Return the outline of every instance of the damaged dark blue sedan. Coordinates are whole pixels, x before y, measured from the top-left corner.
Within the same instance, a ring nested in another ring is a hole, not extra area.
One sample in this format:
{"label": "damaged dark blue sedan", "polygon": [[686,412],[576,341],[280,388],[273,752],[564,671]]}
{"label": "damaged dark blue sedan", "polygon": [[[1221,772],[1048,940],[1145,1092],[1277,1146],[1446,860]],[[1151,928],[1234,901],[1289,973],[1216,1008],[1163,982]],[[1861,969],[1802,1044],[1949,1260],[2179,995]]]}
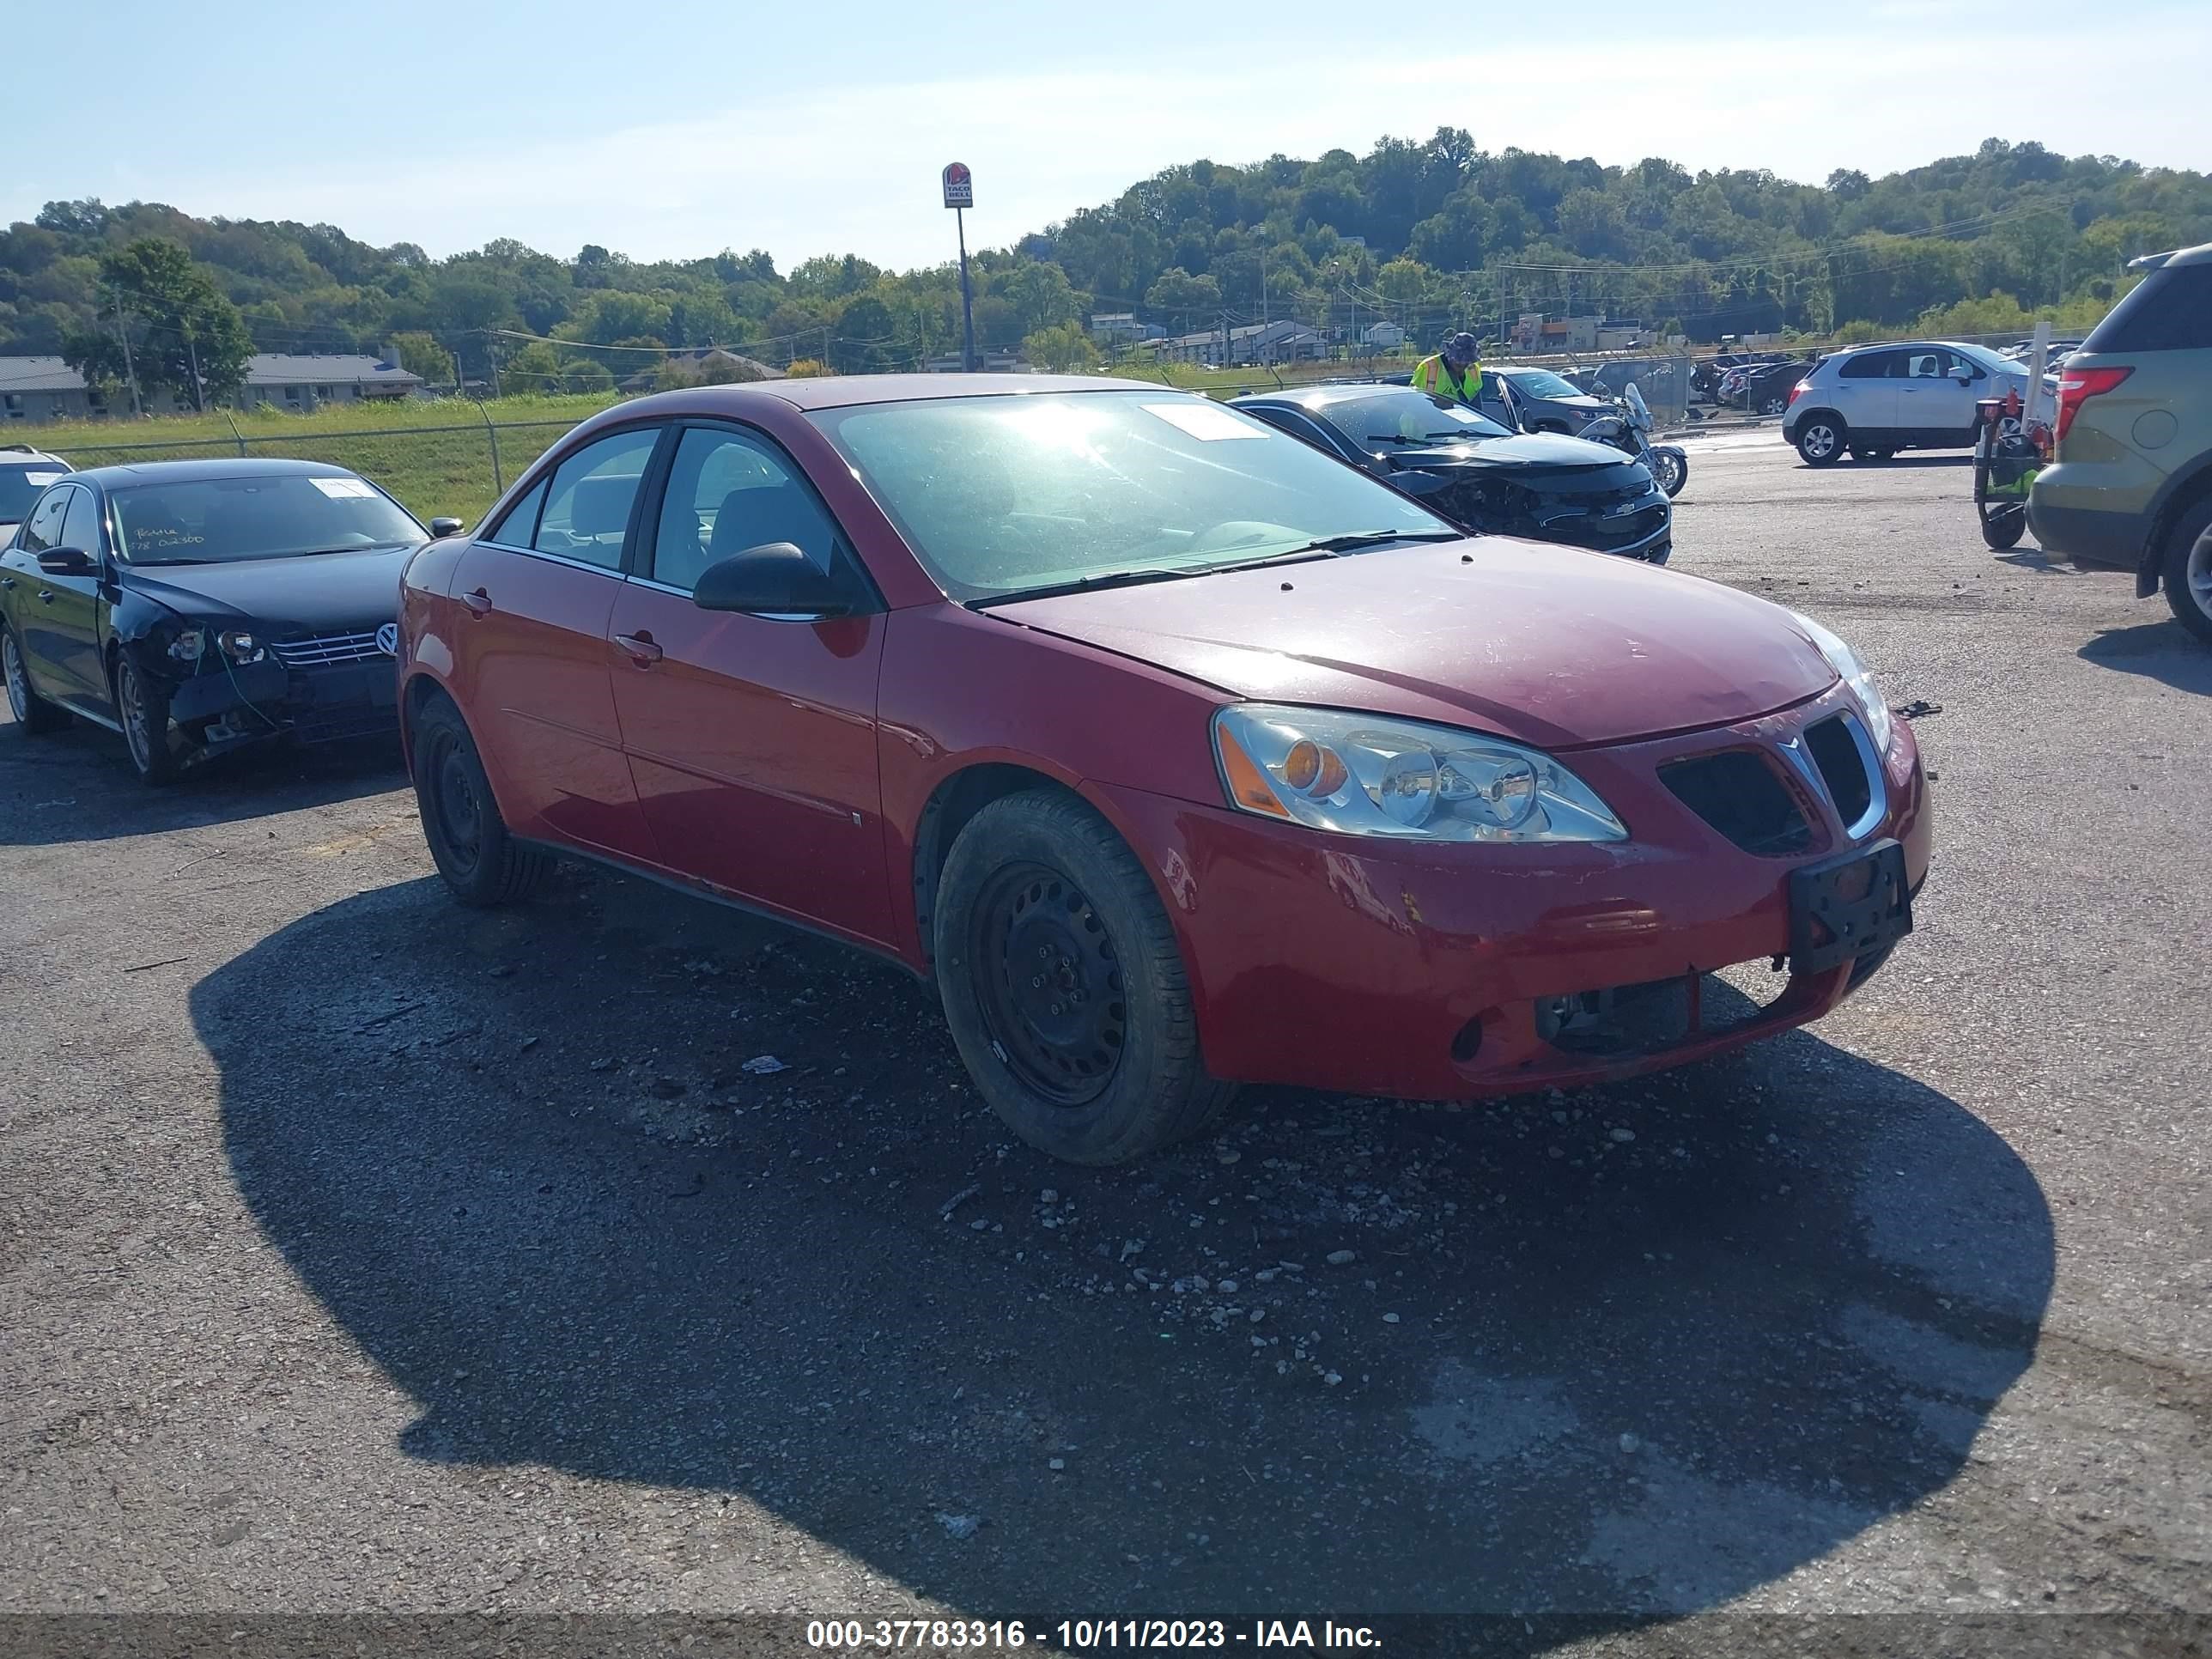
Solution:
{"label": "damaged dark blue sedan", "polygon": [[461,528],[458,520],[435,519],[427,529],[377,485],[337,466],[293,460],[236,459],[92,468],[55,481],[35,502],[0,556],[0,668],[15,721],[29,733],[58,728],[76,715],[121,732],[139,776],[162,784],[208,757],[255,742],[364,739],[396,732],[396,624],[401,570],[422,542]]}

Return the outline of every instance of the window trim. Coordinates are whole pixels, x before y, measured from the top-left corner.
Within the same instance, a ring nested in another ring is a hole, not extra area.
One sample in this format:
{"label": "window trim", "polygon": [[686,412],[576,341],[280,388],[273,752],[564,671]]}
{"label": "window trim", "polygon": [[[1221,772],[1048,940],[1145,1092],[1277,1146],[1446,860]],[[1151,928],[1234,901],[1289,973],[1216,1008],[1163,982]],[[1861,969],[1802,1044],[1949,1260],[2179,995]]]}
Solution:
{"label": "window trim", "polygon": [[64,503],[59,518],[56,520],[55,528],[58,535],[67,517],[67,498],[82,487],[65,481],[58,481],[35,499],[17,528],[11,545],[35,556],[38,552],[48,550],[60,544],[58,540],[47,542],[42,547],[34,549],[25,546],[32,526],[50,497]]}
{"label": "window trim", "polygon": [[832,573],[854,584],[857,603],[847,616],[884,614],[889,607],[846,526],[825,501],[808,472],[787,447],[763,428],[739,418],[681,415],[668,422],[662,445],[640,491],[639,506],[650,510],[633,518],[633,536],[624,568],[629,580],[657,591],[674,593],[689,599],[692,592],[655,580],[649,568],[649,550],[643,545],[642,526],[652,525],[657,535],[663,497],[684,434],[695,429],[723,432],[759,447],[782,466],[814,503],[832,531]]}
{"label": "window trim", "polygon": [[531,483],[516,498],[507,512],[499,516],[502,533],[514,514],[531,495],[543,490],[545,495],[538,501],[536,509],[531,515],[529,528],[531,540],[520,543],[501,540],[496,534],[483,534],[471,538],[478,544],[499,548],[511,551],[535,553],[538,550],[532,544],[538,522],[542,517],[546,497],[550,497],[550,473],[547,473]]}

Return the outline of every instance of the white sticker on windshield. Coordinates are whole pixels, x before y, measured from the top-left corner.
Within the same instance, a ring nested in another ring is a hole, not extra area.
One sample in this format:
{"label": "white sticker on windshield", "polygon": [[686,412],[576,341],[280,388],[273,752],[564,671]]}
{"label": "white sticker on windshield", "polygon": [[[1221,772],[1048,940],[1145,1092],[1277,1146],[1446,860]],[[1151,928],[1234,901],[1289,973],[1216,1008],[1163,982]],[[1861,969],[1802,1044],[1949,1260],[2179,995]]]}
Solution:
{"label": "white sticker on windshield", "polygon": [[32,487],[43,488],[58,482],[64,475],[59,473],[30,471],[24,474],[27,483]]}
{"label": "white sticker on windshield", "polygon": [[1268,428],[1246,422],[1210,401],[1194,398],[1189,401],[1143,405],[1144,410],[1166,421],[1193,437],[1206,441],[1261,438],[1268,435]]}
{"label": "white sticker on windshield", "polygon": [[1458,405],[1449,405],[1443,411],[1449,417],[1463,424],[1479,424],[1483,418],[1474,411]]}
{"label": "white sticker on windshield", "polygon": [[376,493],[372,486],[359,478],[313,477],[309,481],[325,495],[335,499],[374,498]]}

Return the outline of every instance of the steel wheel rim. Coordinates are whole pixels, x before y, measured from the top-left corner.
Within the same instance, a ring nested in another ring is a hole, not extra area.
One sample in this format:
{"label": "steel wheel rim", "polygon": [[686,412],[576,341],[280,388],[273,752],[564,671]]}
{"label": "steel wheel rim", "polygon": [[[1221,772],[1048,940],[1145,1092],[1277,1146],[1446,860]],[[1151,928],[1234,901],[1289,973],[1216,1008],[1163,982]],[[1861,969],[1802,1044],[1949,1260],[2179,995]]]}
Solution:
{"label": "steel wheel rim", "polygon": [[117,673],[119,708],[126,741],[134,762],[143,771],[150,769],[152,763],[152,738],[149,730],[143,690],[135,670],[126,662],[119,664]]}
{"label": "steel wheel rim", "polygon": [[994,1054],[1030,1090],[1059,1108],[1088,1105],[1107,1090],[1117,1072],[1127,1036],[1126,986],[1110,936],[1088,897],[1066,875],[1041,864],[1025,862],[1007,866],[994,875],[975,907],[969,926],[971,971],[982,1018]]}
{"label": "steel wheel rim", "polygon": [[2195,542],[2189,556],[2185,574],[2186,589],[2200,611],[2212,618],[2212,530],[2209,530]]}
{"label": "steel wheel rim", "polygon": [[3,669],[11,712],[17,723],[27,723],[29,713],[28,689],[26,671],[13,634],[0,634],[0,669]]}
{"label": "steel wheel rim", "polygon": [[431,769],[433,807],[441,837],[458,864],[472,870],[480,856],[483,830],[482,804],[459,744],[448,737],[440,744]]}

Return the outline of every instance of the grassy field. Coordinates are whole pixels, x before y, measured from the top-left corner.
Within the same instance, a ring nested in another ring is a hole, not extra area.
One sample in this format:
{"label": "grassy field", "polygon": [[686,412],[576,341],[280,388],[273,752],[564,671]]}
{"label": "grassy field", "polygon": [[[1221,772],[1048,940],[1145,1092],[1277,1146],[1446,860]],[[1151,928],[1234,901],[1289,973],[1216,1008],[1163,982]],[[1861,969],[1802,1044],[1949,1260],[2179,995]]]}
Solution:
{"label": "grassy field", "polygon": [[[577,422],[610,404],[611,397],[597,395],[512,398],[478,404],[458,399],[411,400],[333,407],[300,416],[272,410],[58,424],[37,428],[35,442],[81,468],[145,460],[261,456],[323,460],[354,470],[387,489],[421,519],[448,514],[474,523],[496,497],[491,427],[495,428],[500,479],[509,483]],[[1362,372],[1370,365],[1331,362],[1216,369],[1186,364],[1158,365],[1131,361],[1103,371],[1225,398],[1244,392]],[[1376,373],[1401,370],[1405,364],[1380,356],[1370,366]]]}
{"label": "grassy field", "polygon": [[151,417],[143,420],[59,423],[37,428],[37,443],[80,467],[156,459],[219,458],[246,454],[325,461],[353,469],[387,489],[421,519],[448,514],[474,522],[496,496],[492,445],[485,418],[495,426],[500,477],[508,483],[577,422],[612,402],[606,395],[505,398],[482,404],[452,399],[414,400],[333,408],[297,416],[276,411]]}

